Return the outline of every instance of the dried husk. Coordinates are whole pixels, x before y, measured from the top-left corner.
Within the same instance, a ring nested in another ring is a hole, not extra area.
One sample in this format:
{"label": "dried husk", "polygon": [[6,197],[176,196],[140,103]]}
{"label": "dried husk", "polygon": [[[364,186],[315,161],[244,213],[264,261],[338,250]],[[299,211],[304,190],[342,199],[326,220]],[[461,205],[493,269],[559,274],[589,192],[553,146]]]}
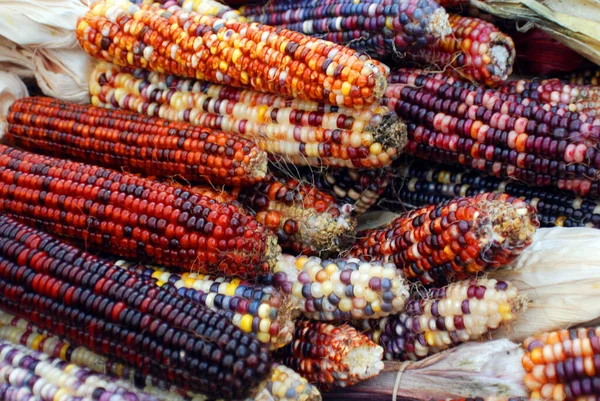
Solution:
{"label": "dried husk", "polygon": [[567,228],[555,227],[538,229],[535,235],[533,244],[523,252],[516,262],[514,268],[490,272],[489,276],[497,279],[511,281],[530,302],[526,310],[521,313],[516,321],[508,327],[501,327],[494,334],[494,338],[507,338],[514,341],[521,341],[530,336],[543,332],[572,327],[600,318],[600,260],[598,256],[600,248],[600,230],[589,228]]}
{"label": "dried husk", "polygon": [[[357,400],[366,399],[373,401],[397,399],[423,400],[471,397],[486,397],[527,396],[528,392],[523,382],[525,372],[521,363],[523,352],[519,345],[504,339],[480,343],[478,342],[468,343],[432,356],[421,361],[407,363],[386,361],[384,371],[374,378],[350,387],[323,394],[323,399],[340,400]],[[403,369],[396,392],[394,392],[399,372]]]}
{"label": "dried husk", "polygon": [[551,36],[589,59],[600,66],[600,2],[593,0],[471,0],[471,6],[498,17],[525,22],[519,29],[524,32],[534,27],[538,27],[546,32]]}
{"label": "dried husk", "polygon": [[17,99],[28,96],[28,91],[25,85],[18,76],[4,71],[0,71],[0,142],[4,135],[6,127],[6,118],[10,105]]}

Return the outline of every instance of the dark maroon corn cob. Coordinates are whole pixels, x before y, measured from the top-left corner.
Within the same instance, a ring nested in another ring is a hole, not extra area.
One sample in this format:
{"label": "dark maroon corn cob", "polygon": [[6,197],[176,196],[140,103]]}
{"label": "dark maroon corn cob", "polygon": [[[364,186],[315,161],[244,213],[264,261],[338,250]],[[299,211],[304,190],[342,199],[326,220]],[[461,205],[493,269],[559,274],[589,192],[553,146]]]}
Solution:
{"label": "dark maroon corn cob", "polygon": [[17,215],[19,219],[59,236],[83,243],[87,246],[124,257],[209,273],[218,273],[251,277],[260,272],[268,271],[280,251],[275,237],[264,227],[233,204],[223,203],[186,189],[95,166],[23,152],[0,145],[0,212]]}
{"label": "dark maroon corn cob", "polygon": [[63,336],[75,344],[88,347],[95,351],[135,366],[145,373],[167,378],[182,389],[235,399],[243,398],[252,393],[256,386],[270,372],[271,362],[267,351],[258,340],[239,330],[222,314],[203,308],[184,298],[148,284],[132,273],[16,221],[5,215],[0,215],[0,307],[30,320],[39,327],[56,335]]}

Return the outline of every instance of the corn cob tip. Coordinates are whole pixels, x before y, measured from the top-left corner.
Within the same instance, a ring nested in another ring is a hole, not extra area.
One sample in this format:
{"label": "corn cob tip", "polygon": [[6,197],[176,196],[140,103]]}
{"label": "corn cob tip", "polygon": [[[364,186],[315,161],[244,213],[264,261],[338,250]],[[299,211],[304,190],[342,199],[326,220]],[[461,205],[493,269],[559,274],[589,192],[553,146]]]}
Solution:
{"label": "corn cob tip", "polygon": [[352,215],[352,205],[343,205],[340,209],[340,213],[338,216],[328,213],[314,213],[308,209],[304,211],[309,215],[304,218],[298,220],[299,224],[297,235],[297,240],[302,243],[308,244],[319,253],[336,253],[341,251],[351,244],[356,233],[357,221]]}
{"label": "corn cob tip", "polygon": [[512,72],[516,54],[514,44],[511,38],[501,32],[494,32],[490,34],[490,39],[488,55],[492,61],[490,65],[493,69],[492,74],[492,79],[499,83],[506,81]]}
{"label": "corn cob tip", "polygon": [[353,349],[343,358],[343,363],[349,367],[349,373],[352,377],[356,377],[360,381],[369,379],[378,375],[383,370],[384,366],[383,357],[384,352],[383,347],[369,342]]}
{"label": "corn cob tip", "polygon": [[268,154],[263,151],[258,151],[254,156],[249,162],[246,168],[246,174],[249,179],[253,179],[257,181],[261,180],[265,178],[268,172]]}
{"label": "corn cob tip", "polygon": [[429,27],[429,31],[436,36],[442,38],[453,33],[449,22],[448,15],[444,8],[440,8],[434,11],[430,19]]}
{"label": "corn cob tip", "polygon": [[389,155],[391,159],[395,158],[407,144],[407,127],[403,120],[398,117],[396,113],[392,112],[384,114],[381,118],[381,123],[375,126],[370,125],[365,128],[366,131],[370,132],[373,136],[374,143],[379,143],[388,153],[393,152]]}
{"label": "corn cob tip", "polygon": [[322,397],[318,389],[307,381],[307,380],[293,370],[281,364],[274,364],[270,378],[263,382],[261,389],[254,399],[256,401],[321,401]]}

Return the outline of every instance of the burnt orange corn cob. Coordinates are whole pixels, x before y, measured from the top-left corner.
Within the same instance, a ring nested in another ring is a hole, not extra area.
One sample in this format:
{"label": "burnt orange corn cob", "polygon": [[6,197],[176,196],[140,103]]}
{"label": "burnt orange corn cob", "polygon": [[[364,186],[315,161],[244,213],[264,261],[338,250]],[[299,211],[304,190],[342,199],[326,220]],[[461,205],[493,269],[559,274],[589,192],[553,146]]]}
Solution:
{"label": "burnt orange corn cob", "polygon": [[348,107],[361,107],[375,103],[383,94],[386,86],[387,67],[346,47],[306,36],[300,33],[255,23],[241,22],[235,19],[226,20],[185,10],[175,4],[167,10],[157,3],[137,5],[125,0],[106,0],[94,3],[87,14],[79,20],[76,33],[82,48],[92,56],[121,66],[138,67],[153,71],[209,81],[235,87],[241,87]]}
{"label": "burnt orange corn cob", "polygon": [[350,252],[353,256],[362,257],[368,260],[379,260],[394,262],[398,269],[403,269],[408,279],[419,280],[427,285],[435,284],[440,285],[454,279],[461,280],[485,270],[507,265],[512,261],[532,242],[534,232],[539,223],[533,209],[523,200],[504,194],[483,193],[473,197],[461,197],[412,211],[398,218],[381,228],[359,232],[357,240]]}
{"label": "burnt orange corn cob", "polygon": [[232,134],[194,126],[190,124],[174,122],[120,110],[110,110],[87,105],[77,105],[46,98],[24,98],[14,102],[9,111],[7,135],[15,145],[32,151],[61,155],[114,168],[124,168],[136,172],[167,176],[177,176],[191,181],[206,180],[214,184],[251,185],[264,178],[267,171],[267,155],[251,141]]}
{"label": "burnt orange corn cob", "polygon": [[294,339],[292,343],[276,352],[276,356],[282,363],[291,368],[307,379],[311,383],[319,384],[322,388],[347,387],[375,376],[383,369],[383,348],[377,345],[355,329],[348,325],[335,326],[331,324],[304,320],[297,322]]}
{"label": "burnt orange corn cob", "polygon": [[232,204],[223,203],[186,189],[95,166],[23,152],[0,145],[0,211],[18,216],[22,220],[59,236],[83,243],[87,246],[127,258],[152,262],[207,273],[229,274],[250,277],[270,269],[280,251],[276,238],[262,225]]}

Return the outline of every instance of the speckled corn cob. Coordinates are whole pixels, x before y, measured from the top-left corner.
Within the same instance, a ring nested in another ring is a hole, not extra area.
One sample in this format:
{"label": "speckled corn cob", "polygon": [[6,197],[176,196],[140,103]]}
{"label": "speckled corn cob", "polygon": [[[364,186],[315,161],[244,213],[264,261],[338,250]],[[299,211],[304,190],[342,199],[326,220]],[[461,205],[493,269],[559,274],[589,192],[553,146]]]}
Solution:
{"label": "speckled corn cob", "polygon": [[460,197],[407,213],[381,228],[360,232],[357,240],[350,252],[353,256],[394,263],[397,268],[404,270],[407,278],[421,281],[424,285],[443,284],[452,279],[460,280],[484,271],[509,264],[532,242],[535,230],[539,223],[533,209],[522,200],[505,194],[484,193],[470,198]]}
{"label": "speckled corn cob", "polygon": [[452,30],[452,34],[439,39],[424,49],[408,53],[409,58],[432,65],[448,74],[470,80],[490,86],[497,86],[507,80],[512,71],[516,53],[513,40],[491,23],[479,19],[457,15],[450,15],[449,20]]}
{"label": "speckled corn cob", "polygon": [[279,348],[292,340],[294,325],[291,319],[293,303],[290,298],[271,286],[264,286],[233,278],[217,277],[194,273],[186,273],[178,274],[165,271],[157,267],[132,264],[122,261],[116,264],[134,272],[169,292],[177,294],[215,311],[221,310],[238,327],[247,333],[254,333],[261,342],[269,344],[272,349]]}
{"label": "speckled corn cob", "polygon": [[513,178],[530,185],[549,186],[574,192],[580,196],[600,196],[600,154],[594,145],[600,137],[600,120],[589,116],[554,107],[550,110],[514,98],[503,100],[504,94],[494,90],[465,87],[452,78],[448,80],[434,78],[417,70],[398,70],[392,75],[385,103],[407,121],[409,142],[404,151],[419,158],[453,164],[458,164],[487,172],[495,176]]}
{"label": "speckled corn cob", "polygon": [[596,116],[600,111],[600,89],[594,86],[588,85],[576,85],[566,84],[558,79],[550,79],[546,80],[525,80],[511,81],[506,83],[499,89],[502,93],[511,94],[517,94],[523,97],[563,108],[573,112],[581,113],[585,113],[590,116]]}
{"label": "speckled corn cob", "polygon": [[293,342],[277,352],[275,357],[304,377],[311,383],[314,383],[325,389],[351,386],[359,382],[375,376],[382,370],[384,366],[382,361],[383,349],[371,341],[367,337],[348,325],[336,326],[329,324],[302,320],[297,323]]}
{"label": "speckled corn cob", "polygon": [[166,10],[159,4],[135,5],[126,0],[107,0],[94,3],[85,17],[80,19],[76,31],[77,37],[83,49],[94,57],[122,66],[139,67],[154,71],[219,83],[235,87],[247,87],[257,90],[350,107],[361,107],[375,103],[383,94],[386,85],[387,67],[360,55],[353,50],[318,39],[309,38],[299,33],[258,24],[241,22],[234,19],[223,20],[215,17],[187,11],[175,5]]}
{"label": "speckled corn cob", "polygon": [[174,121],[183,121],[205,128],[233,133],[254,141],[263,150],[271,154],[274,160],[301,165],[374,168],[389,165],[397,156],[404,145],[406,133],[404,124],[384,107],[374,105],[360,110],[356,110],[282,96],[240,89],[136,69],[130,69],[104,63],[99,63],[92,72],[90,83],[91,102],[95,105],[110,108],[121,108]]}
{"label": "speckled corn cob", "polygon": [[[127,366],[106,358],[94,353],[83,347],[74,346],[61,339],[44,332],[25,320],[0,311],[0,338],[11,342],[25,345],[29,348],[77,365],[83,366],[99,373],[108,374],[128,380],[138,388],[143,386],[144,391],[155,396],[164,401],[182,401],[186,400],[201,401],[209,401],[207,397],[201,394],[185,392],[174,386],[165,378],[158,379]],[[261,389],[253,400],[258,401],[320,401],[321,397],[318,390],[295,372],[283,365],[274,363],[271,376],[260,385]]]}
{"label": "speckled corn cob", "polygon": [[375,57],[384,57],[422,48],[433,43],[439,38],[449,34],[448,14],[432,0],[384,0],[380,1],[368,0],[303,0],[299,1],[285,0],[263,5],[240,7],[240,12],[250,20],[300,32],[345,45]]}
{"label": "speckled corn cob", "polygon": [[272,284],[290,295],[298,303],[300,311],[309,319],[325,321],[348,321],[354,319],[364,319],[384,317],[402,311],[408,296],[408,286],[393,264],[383,264],[375,262],[365,262],[355,258],[331,260],[324,260],[314,257],[295,257],[288,255],[281,255],[273,272]]}
{"label": "speckled corn cob", "polygon": [[399,199],[405,206],[418,207],[439,203],[458,196],[473,196],[485,192],[507,193],[513,196],[522,198],[535,209],[541,227],[551,227],[555,226],[570,227],[589,227],[600,228],[600,203],[594,200],[578,197],[552,189],[530,187],[514,181],[504,180],[473,170],[441,165],[431,168],[429,163],[423,161],[411,160],[410,164],[402,164],[398,169],[398,176],[385,199]]}
{"label": "speckled corn cob", "polygon": [[302,169],[299,174],[304,181],[314,184],[319,189],[330,193],[335,196],[340,204],[348,204],[353,206],[353,211],[354,215],[359,215],[365,212],[378,201],[380,197],[384,192],[391,179],[391,171],[387,169],[371,170],[351,170],[330,168],[324,170]]}
{"label": "speckled corn cob", "polygon": [[386,359],[417,360],[464,342],[478,340],[491,330],[498,328],[502,324],[508,324],[515,319],[517,313],[523,302],[516,288],[512,284],[492,279],[474,279],[455,283],[443,288],[429,290],[419,299],[416,294],[409,302],[405,312],[398,315],[378,320],[366,321],[357,323],[359,328],[369,328],[368,336],[384,347]]}
{"label": "speckled corn cob", "polygon": [[591,85],[595,86],[600,85],[600,70],[592,71],[591,69],[586,71],[573,73],[568,75],[565,80],[566,81],[573,85]]}
{"label": "speckled corn cob", "polygon": [[523,358],[522,363],[527,373],[524,382],[531,392],[531,398],[557,401],[590,400],[596,400],[600,395],[600,381],[598,377],[598,372],[600,368],[600,327],[563,330],[540,334],[525,340],[524,345],[526,352]]}
{"label": "speckled corn cob", "polygon": [[123,257],[213,274],[217,272],[252,278],[258,271],[267,272],[280,252],[276,239],[269,230],[233,204],[222,203],[186,189],[99,167],[22,152],[0,145],[0,212],[15,214],[22,220],[54,234]]}
{"label": "speckled corn cob", "polygon": [[93,106],[71,104],[47,98],[22,98],[12,104],[8,116],[7,136],[19,147],[52,155],[57,154],[114,168],[126,168],[134,172],[151,172],[156,175],[176,176],[197,182],[201,178],[214,184],[251,185],[264,178],[267,171],[267,156],[255,143],[235,135],[182,123],[170,123],[165,120],[118,110],[111,111]]}

